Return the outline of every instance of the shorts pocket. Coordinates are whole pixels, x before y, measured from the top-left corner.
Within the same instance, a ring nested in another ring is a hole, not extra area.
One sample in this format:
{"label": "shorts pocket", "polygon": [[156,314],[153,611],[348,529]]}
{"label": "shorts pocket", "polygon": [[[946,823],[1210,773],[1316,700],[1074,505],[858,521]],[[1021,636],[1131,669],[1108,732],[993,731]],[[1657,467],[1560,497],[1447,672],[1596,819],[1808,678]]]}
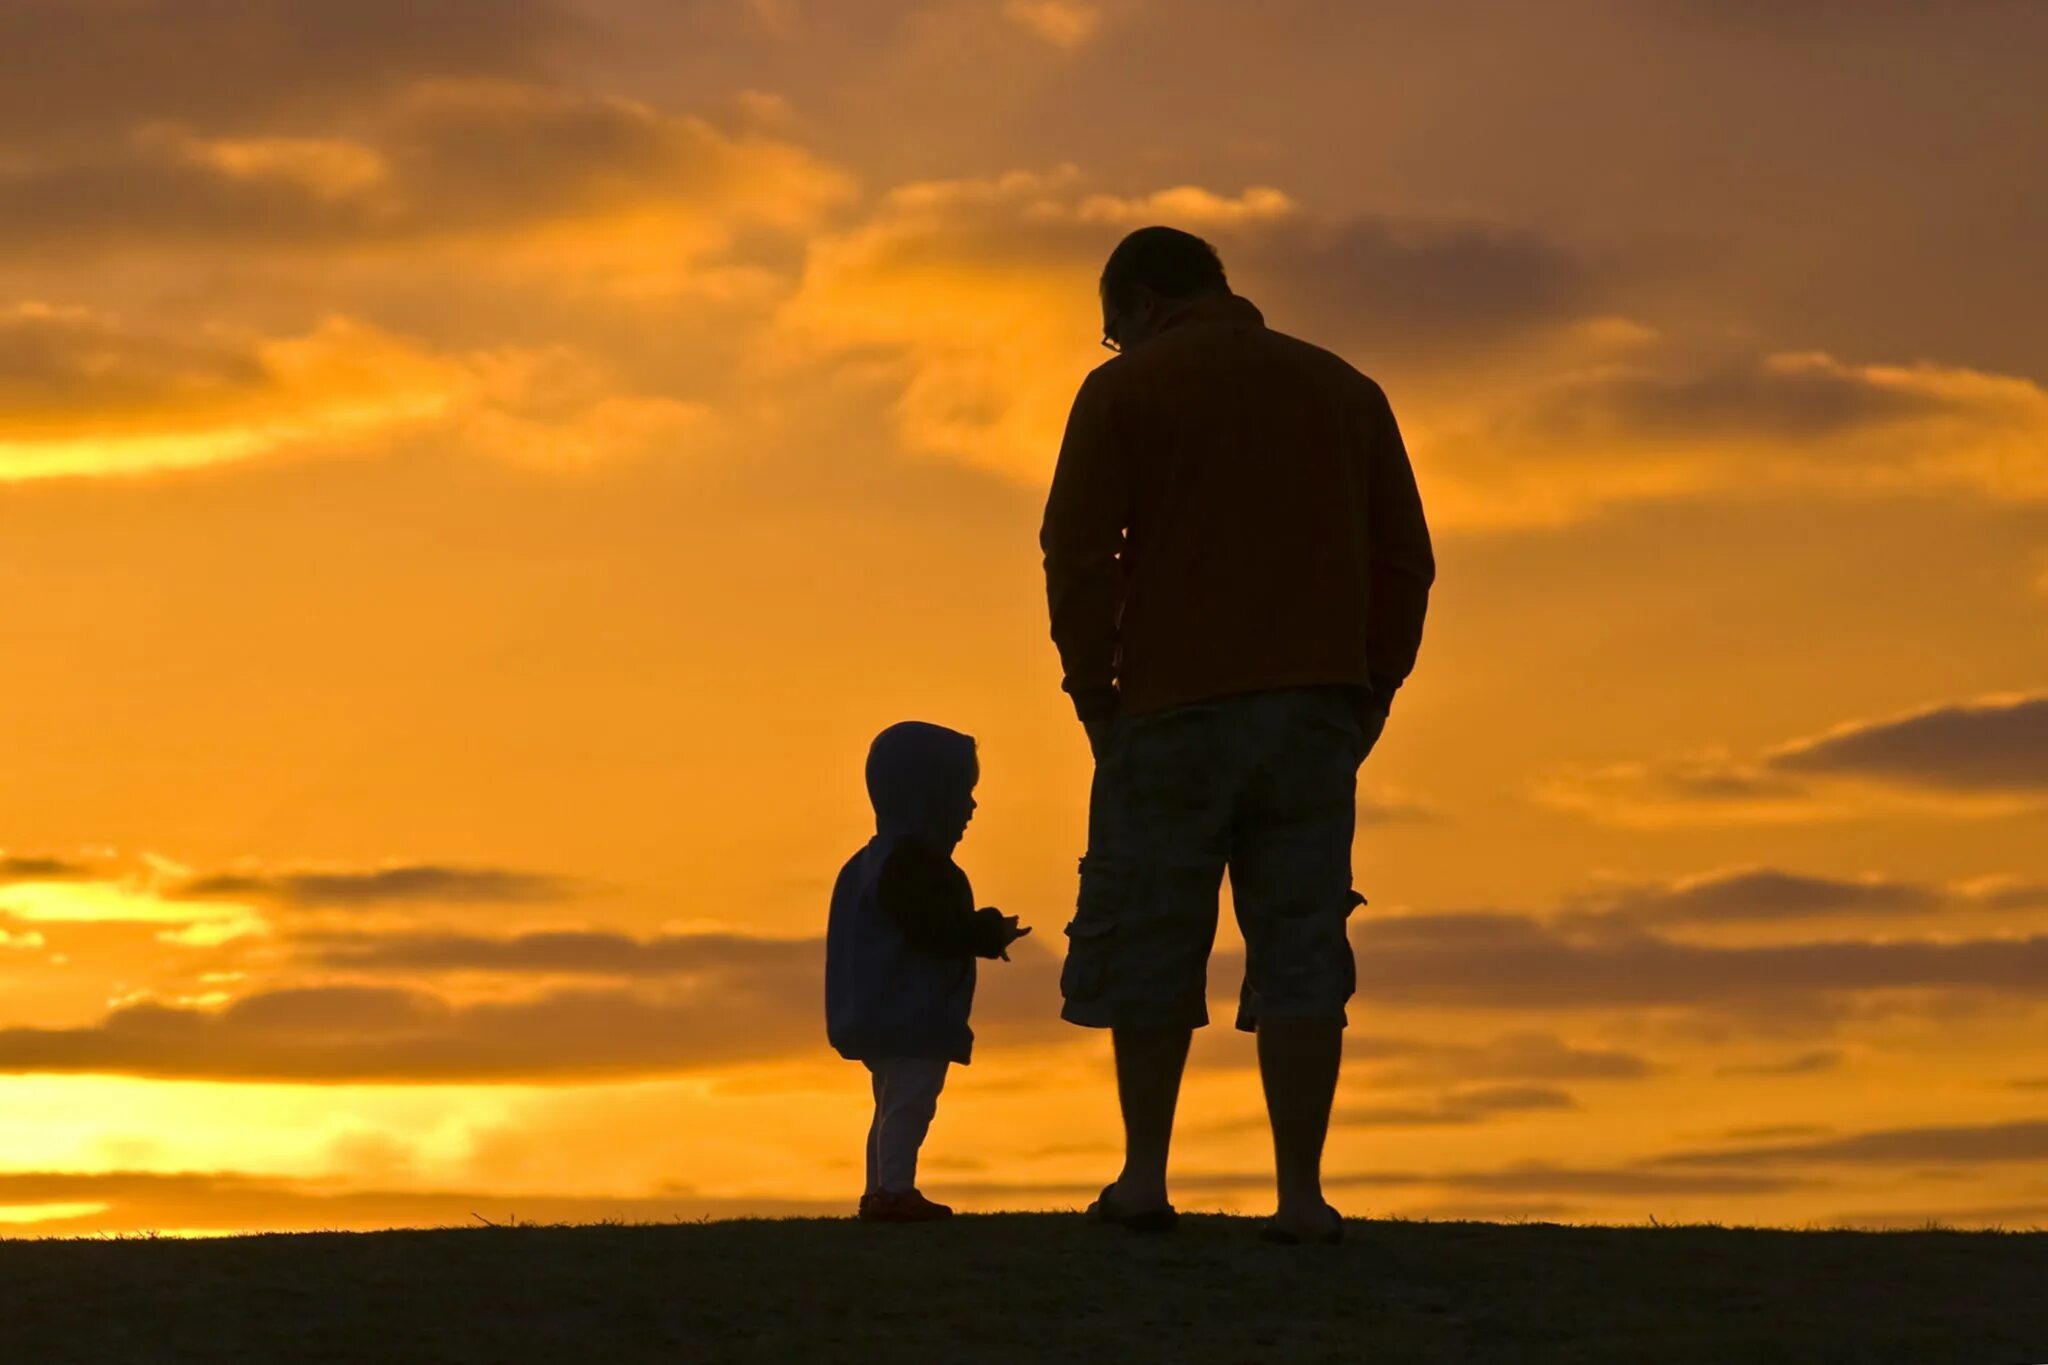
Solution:
{"label": "shorts pocket", "polygon": [[1068,999],[1095,999],[1103,993],[1109,972],[1109,958],[1128,896],[1129,870],[1098,858],[1084,857],[1081,862],[1081,880],[1075,915],[1065,928],[1069,942],[1061,979],[1062,995]]}
{"label": "shorts pocket", "polygon": [[1061,975],[1061,995],[1068,1000],[1093,1000],[1102,997],[1110,975],[1109,959],[1115,930],[1114,923],[1102,921],[1089,922],[1077,918],[1066,927],[1069,943]]}

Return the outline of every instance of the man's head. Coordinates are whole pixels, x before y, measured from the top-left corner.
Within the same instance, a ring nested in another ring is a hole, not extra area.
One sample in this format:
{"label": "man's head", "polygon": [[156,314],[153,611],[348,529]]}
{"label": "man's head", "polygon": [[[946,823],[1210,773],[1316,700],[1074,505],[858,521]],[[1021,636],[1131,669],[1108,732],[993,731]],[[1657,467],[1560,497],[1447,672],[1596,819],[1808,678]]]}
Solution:
{"label": "man's head", "polygon": [[1199,237],[1171,227],[1151,226],[1133,231],[1121,241],[1108,258],[1100,282],[1105,344],[1120,351],[1136,347],[1157,333],[1160,322],[1175,303],[1201,295],[1227,293],[1229,288],[1221,260],[1214,247]]}

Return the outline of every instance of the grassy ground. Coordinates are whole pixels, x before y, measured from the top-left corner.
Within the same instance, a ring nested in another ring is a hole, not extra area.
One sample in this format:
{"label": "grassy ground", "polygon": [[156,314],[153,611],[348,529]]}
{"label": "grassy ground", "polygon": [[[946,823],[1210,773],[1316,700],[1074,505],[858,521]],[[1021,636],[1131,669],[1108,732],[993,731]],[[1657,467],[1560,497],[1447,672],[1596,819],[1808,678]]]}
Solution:
{"label": "grassy ground", "polygon": [[1063,1215],[998,1215],[914,1228],[826,1220],[258,1236],[204,1241],[132,1239],[0,1242],[0,1362],[90,1362],[363,1360],[384,1362],[907,1361],[1310,1362],[1626,1362],[1630,1365],[1827,1365],[2026,1365],[2048,1361],[2048,1234],[1792,1232],[1698,1227],[1636,1229],[1458,1223],[1361,1222],[1343,1248],[1279,1248],[1257,1243],[1250,1220],[1189,1217],[1171,1237],[1146,1239]]}

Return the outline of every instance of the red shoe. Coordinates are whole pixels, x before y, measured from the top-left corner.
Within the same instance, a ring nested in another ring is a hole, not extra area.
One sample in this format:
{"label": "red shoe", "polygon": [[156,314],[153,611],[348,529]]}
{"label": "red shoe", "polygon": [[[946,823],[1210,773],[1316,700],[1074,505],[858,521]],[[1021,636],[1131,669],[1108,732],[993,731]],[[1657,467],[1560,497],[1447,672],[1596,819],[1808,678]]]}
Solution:
{"label": "red shoe", "polygon": [[879,1191],[863,1198],[858,1217],[863,1221],[890,1223],[910,1223],[939,1221],[953,1216],[953,1208],[930,1200],[914,1189],[902,1192]]}

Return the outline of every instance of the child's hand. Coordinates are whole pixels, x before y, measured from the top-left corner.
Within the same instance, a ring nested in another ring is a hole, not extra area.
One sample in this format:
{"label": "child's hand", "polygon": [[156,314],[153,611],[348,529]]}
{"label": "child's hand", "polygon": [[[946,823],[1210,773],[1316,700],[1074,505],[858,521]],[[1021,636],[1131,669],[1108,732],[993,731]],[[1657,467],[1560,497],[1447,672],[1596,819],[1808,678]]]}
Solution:
{"label": "child's hand", "polygon": [[1017,916],[1006,915],[1002,917],[1005,935],[1004,948],[1001,954],[1002,960],[1009,961],[1008,946],[1033,932],[1030,927],[1021,925]]}

